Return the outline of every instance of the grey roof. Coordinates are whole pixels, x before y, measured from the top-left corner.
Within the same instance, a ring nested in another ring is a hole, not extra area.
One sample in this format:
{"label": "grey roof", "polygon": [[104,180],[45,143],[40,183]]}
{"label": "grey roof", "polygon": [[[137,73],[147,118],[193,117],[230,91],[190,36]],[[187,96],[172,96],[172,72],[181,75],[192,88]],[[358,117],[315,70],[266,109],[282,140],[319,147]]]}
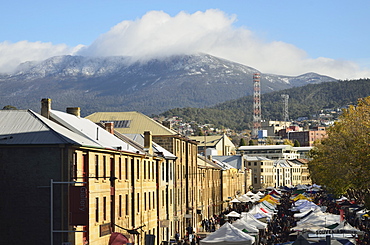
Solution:
{"label": "grey roof", "polygon": [[[152,142],[153,152],[159,155],[162,155],[164,158],[169,159],[176,159],[177,157],[175,155],[168,151],[167,150],[156,143],[154,142]],[[141,145],[144,145],[144,136],[141,134],[126,134],[124,135]]]}
{"label": "grey roof", "polygon": [[6,144],[27,145],[31,144],[35,145],[46,144],[68,144],[95,147],[102,147],[100,144],[80,135],[75,133],[40,115],[30,110],[0,110],[0,144]]}
{"label": "grey roof", "polygon": [[296,150],[300,152],[302,151],[306,151],[304,152],[308,151],[307,152],[311,150],[313,147],[292,147]]}
{"label": "grey roof", "polygon": [[224,162],[220,161],[216,159],[212,159],[212,162],[219,166],[222,170],[226,170],[228,169],[235,168],[230,165]]}
{"label": "grey roof", "polygon": [[234,168],[238,169],[242,169],[242,159],[241,155],[232,155],[230,156],[212,156],[212,159],[214,159],[224,163],[226,163]]}
{"label": "grey roof", "polygon": [[136,148],[124,141],[118,138],[90,120],[73,115],[68,113],[52,110],[50,110],[50,118],[55,121],[67,128],[71,131],[82,136],[87,138],[95,142],[105,148],[114,149],[119,149],[125,151],[137,153],[138,152],[144,153],[140,149]]}
{"label": "grey roof", "polygon": [[[199,169],[200,168],[210,168],[219,169],[223,169],[224,166],[219,165],[222,163],[218,164],[215,162],[203,156],[198,154],[198,165],[197,163]],[[200,165],[199,163],[199,159],[202,163]]]}
{"label": "grey roof", "polygon": [[248,161],[268,161],[270,160],[271,162],[271,159],[265,157],[257,156],[253,156],[243,155],[243,158]]}
{"label": "grey roof", "polygon": [[289,163],[289,161],[285,159],[281,159],[279,160],[275,160],[274,163],[274,167],[278,167],[277,166],[288,168],[293,166]]}
{"label": "grey roof", "polygon": [[259,150],[276,149],[284,149],[289,148],[293,149],[294,148],[290,145],[255,145],[253,146],[241,146],[237,149],[240,150]]}

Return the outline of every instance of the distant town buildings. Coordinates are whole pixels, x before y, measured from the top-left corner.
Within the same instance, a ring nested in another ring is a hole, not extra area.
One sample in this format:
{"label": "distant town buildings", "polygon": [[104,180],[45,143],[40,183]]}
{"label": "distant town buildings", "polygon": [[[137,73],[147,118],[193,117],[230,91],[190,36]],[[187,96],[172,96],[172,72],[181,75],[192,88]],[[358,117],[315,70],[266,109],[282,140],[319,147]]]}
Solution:
{"label": "distant town buildings", "polygon": [[[31,110],[0,110],[0,184],[1,188],[0,209],[0,223],[3,230],[2,241],[7,244],[36,244],[42,241],[51,244],[68,244],[72,245],[97,244],[108,244],[110,236],[119,234],[136,244],[159,244],[174,237],[177,230],[183,238],[189,226],[196,232],[200,231],[202,221],[220,213],[229,207],[233,199],[250,191],[263,191],[270,187],[289,186],[310,183],[307,160],[303,159],[310,148],[285,145],[261,145],[236,147],[224,131],[217,135],[195,136],[186,135],[172,129],[168,120],[161,123],[138,112],[96,112],[82,119],[79,107],[70,107],[64,112],[51,109],[51,99],[42,99],[40,114]],[[183,124],[182,132],[190,133],[192,129]],[[271,132],[280,131],[275,123]]]}

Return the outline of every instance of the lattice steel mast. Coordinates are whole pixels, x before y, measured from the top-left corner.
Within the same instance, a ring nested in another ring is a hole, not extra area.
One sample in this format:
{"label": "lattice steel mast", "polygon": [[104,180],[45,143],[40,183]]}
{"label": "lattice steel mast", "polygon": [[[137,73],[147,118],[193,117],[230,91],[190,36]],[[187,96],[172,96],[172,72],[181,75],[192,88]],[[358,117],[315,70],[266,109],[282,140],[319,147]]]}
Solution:
{"label": "lattice steel mast", "polygon": [[258,132],[261,128],[261,103],[260,84],[260,75],[259,73],[255,73],[253,76],[254,94],[253,92],[254,97],[253,108],[253,121],[252,138],[258,138]]}
{"label": "lattice steel mast", "polygon": [[287,94],[282,94],[281,96],[283,99],[284,104],[283,119],[285,123],[285,130],[287,127],[287,122],[289,121],[288,106],[289,95]]}

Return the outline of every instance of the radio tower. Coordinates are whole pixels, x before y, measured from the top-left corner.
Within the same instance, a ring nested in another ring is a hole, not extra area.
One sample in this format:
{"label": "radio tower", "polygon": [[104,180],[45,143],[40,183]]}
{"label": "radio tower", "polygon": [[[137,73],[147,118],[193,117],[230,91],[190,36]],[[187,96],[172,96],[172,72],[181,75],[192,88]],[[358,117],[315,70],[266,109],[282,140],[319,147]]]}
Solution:
{"label": "radio tower", "polygon": [[284,104],[284,109],[283,114],[285,125],[285,129],[287,129],[287,122],[289,121],[288,106],[289,95],[287,94],[282,94],[281,97],[283,98]]}
{"label": "radio tower", "polygon": [[253,112],[253,121],[252,138],[258,138],[258,132],[261,128],[261,109],[260,82],[260,75],[259,73],[255,73],[253,76],[254,92]]}

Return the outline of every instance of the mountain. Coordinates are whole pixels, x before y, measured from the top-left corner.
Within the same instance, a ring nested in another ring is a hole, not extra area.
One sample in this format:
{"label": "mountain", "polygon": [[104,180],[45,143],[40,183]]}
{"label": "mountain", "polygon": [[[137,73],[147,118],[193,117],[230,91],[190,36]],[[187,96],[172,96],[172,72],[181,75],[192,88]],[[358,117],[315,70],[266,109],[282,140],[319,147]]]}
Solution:
{"label": "mountain", "polygon": [[[206,54],[198,54],[196,55],[181,55],[160,59],[155,59],[144,62],[131,62],[130,57],[98,57],[64,56],[53,57],[41,62],[28,62],[21,64],[13,74],[0,74],[0,105],[11,105],[21,109],[32,109],[39,112],[41,98],[51,98],[53,102],[53,109],[63,110],[67,107],[81,107],[82,116],[98,111],[139,111],[147,115],[160,113],[173,108],[182,107],[195,107],[200,108],[213,105],[230,100],[253,94],[253,74],[260,71],[253,68]],[[295,76],[282,76],[270,74],[261,74],[261,93],[265,93],[315,83],[335,81],[333,78],[312,73]]]}
{"label": "mountain", "polygon": [[[261,108],[262,120],[284,120],[283,115],[284,106],[281,94],[289,94],[288,107],[289,118],[294,120],[300,117],[306,117],[310,119],[318,119],[312,116],[326,109],[339,109],[351,104],[356,105],[358,99],[370,96],[370,79],[360,79],[358,80],[351,80],[310,84],[299,87],[266,93],[261,96]],[[229,101],[205,108],[174,108],[157,116],[172,118],[174,116],[180,117],[186,122],[196,122],[202,124],[212,124],[219,128],[223,127],[233,129],[239,131],[246,129],[251,129],[253,117],[253,96],[245,96],[238,99]]]}

